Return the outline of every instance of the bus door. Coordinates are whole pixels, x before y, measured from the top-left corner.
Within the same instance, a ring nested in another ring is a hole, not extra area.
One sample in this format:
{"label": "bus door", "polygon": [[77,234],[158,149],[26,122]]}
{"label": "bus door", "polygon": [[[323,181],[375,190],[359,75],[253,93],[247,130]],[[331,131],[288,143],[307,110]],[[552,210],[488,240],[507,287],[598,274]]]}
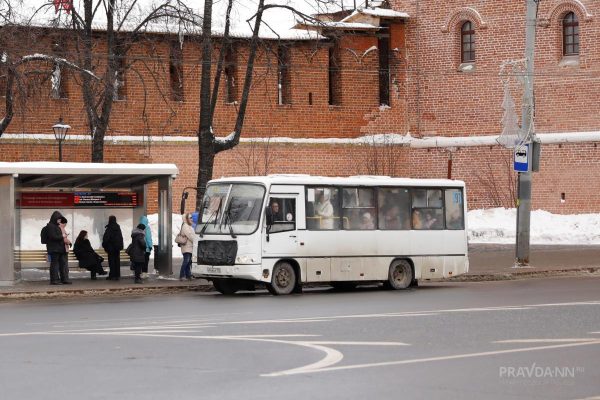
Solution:
{"label": "bus door", "polygon": [[301,199],[301,188],[287,185],[274,185],[269,196],[263,229],[263,257],[276,256],[293,256],[298,254],[299,248],[303,243],[300,239],[301,227],[298,225],[304,220],[304,216],[299,216],[299,206]]}

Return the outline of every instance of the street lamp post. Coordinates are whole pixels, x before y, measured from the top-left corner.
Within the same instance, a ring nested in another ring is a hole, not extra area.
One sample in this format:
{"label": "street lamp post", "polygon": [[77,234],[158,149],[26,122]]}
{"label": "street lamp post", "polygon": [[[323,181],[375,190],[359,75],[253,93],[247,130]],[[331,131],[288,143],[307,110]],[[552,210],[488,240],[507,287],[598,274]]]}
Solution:
{"label": "street lamp post", "polygon": [[72,128],[68,125],[63,123],[62,117],[60,117],[58,122],[54,125],[52,127],[54,134],[56,140],[57,140],[59,148],[59,161],[63,162],[62,161],[62,143],[65,139],[69,129]]}

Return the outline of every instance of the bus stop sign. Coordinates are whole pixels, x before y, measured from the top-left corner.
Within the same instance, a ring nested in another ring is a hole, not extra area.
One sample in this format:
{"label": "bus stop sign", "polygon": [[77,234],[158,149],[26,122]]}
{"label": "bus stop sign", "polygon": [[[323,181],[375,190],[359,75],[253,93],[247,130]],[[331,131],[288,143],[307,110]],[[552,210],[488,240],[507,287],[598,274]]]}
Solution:
{"label": "bus stop sign", "polygon": [[529,162],[530,144],[525,144],[520,146],[516,146],[514,152],[514,170],[517,172],[528,172],[530,163]]}

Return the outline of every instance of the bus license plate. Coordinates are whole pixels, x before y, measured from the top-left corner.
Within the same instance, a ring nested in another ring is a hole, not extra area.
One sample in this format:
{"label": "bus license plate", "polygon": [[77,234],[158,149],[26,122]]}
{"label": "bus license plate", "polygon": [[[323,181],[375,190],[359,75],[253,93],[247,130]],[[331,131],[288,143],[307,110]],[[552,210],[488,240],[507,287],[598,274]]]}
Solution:
{"label": "bus license plate", "polygon": [[210,273],[219,273],[220,275],[221,271],[221,268],[217,267],[207,267],[207,272]]}

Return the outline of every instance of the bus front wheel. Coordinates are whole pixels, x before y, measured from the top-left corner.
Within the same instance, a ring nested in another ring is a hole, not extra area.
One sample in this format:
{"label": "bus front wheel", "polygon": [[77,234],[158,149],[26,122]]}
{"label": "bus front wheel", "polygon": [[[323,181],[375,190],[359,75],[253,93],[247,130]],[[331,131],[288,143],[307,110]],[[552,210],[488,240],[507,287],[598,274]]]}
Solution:
{"label": "bus front wheel", "polygon": [[388,277],[388,281],[386,282],[386,286],[390,288],[395,290],[408,288],[411,284],[413,280],[413,272],[411,266],[408,261],[404,260],[396,260],[390,265]]}
{"label": "bus front wheel", "polygon": [[274,295],[287,295],[292,293],[296,285],[296,274],[293,267],[287,262],[280,262],[273,268],[271,284],[267,285],[267,288],[270,293]]}

